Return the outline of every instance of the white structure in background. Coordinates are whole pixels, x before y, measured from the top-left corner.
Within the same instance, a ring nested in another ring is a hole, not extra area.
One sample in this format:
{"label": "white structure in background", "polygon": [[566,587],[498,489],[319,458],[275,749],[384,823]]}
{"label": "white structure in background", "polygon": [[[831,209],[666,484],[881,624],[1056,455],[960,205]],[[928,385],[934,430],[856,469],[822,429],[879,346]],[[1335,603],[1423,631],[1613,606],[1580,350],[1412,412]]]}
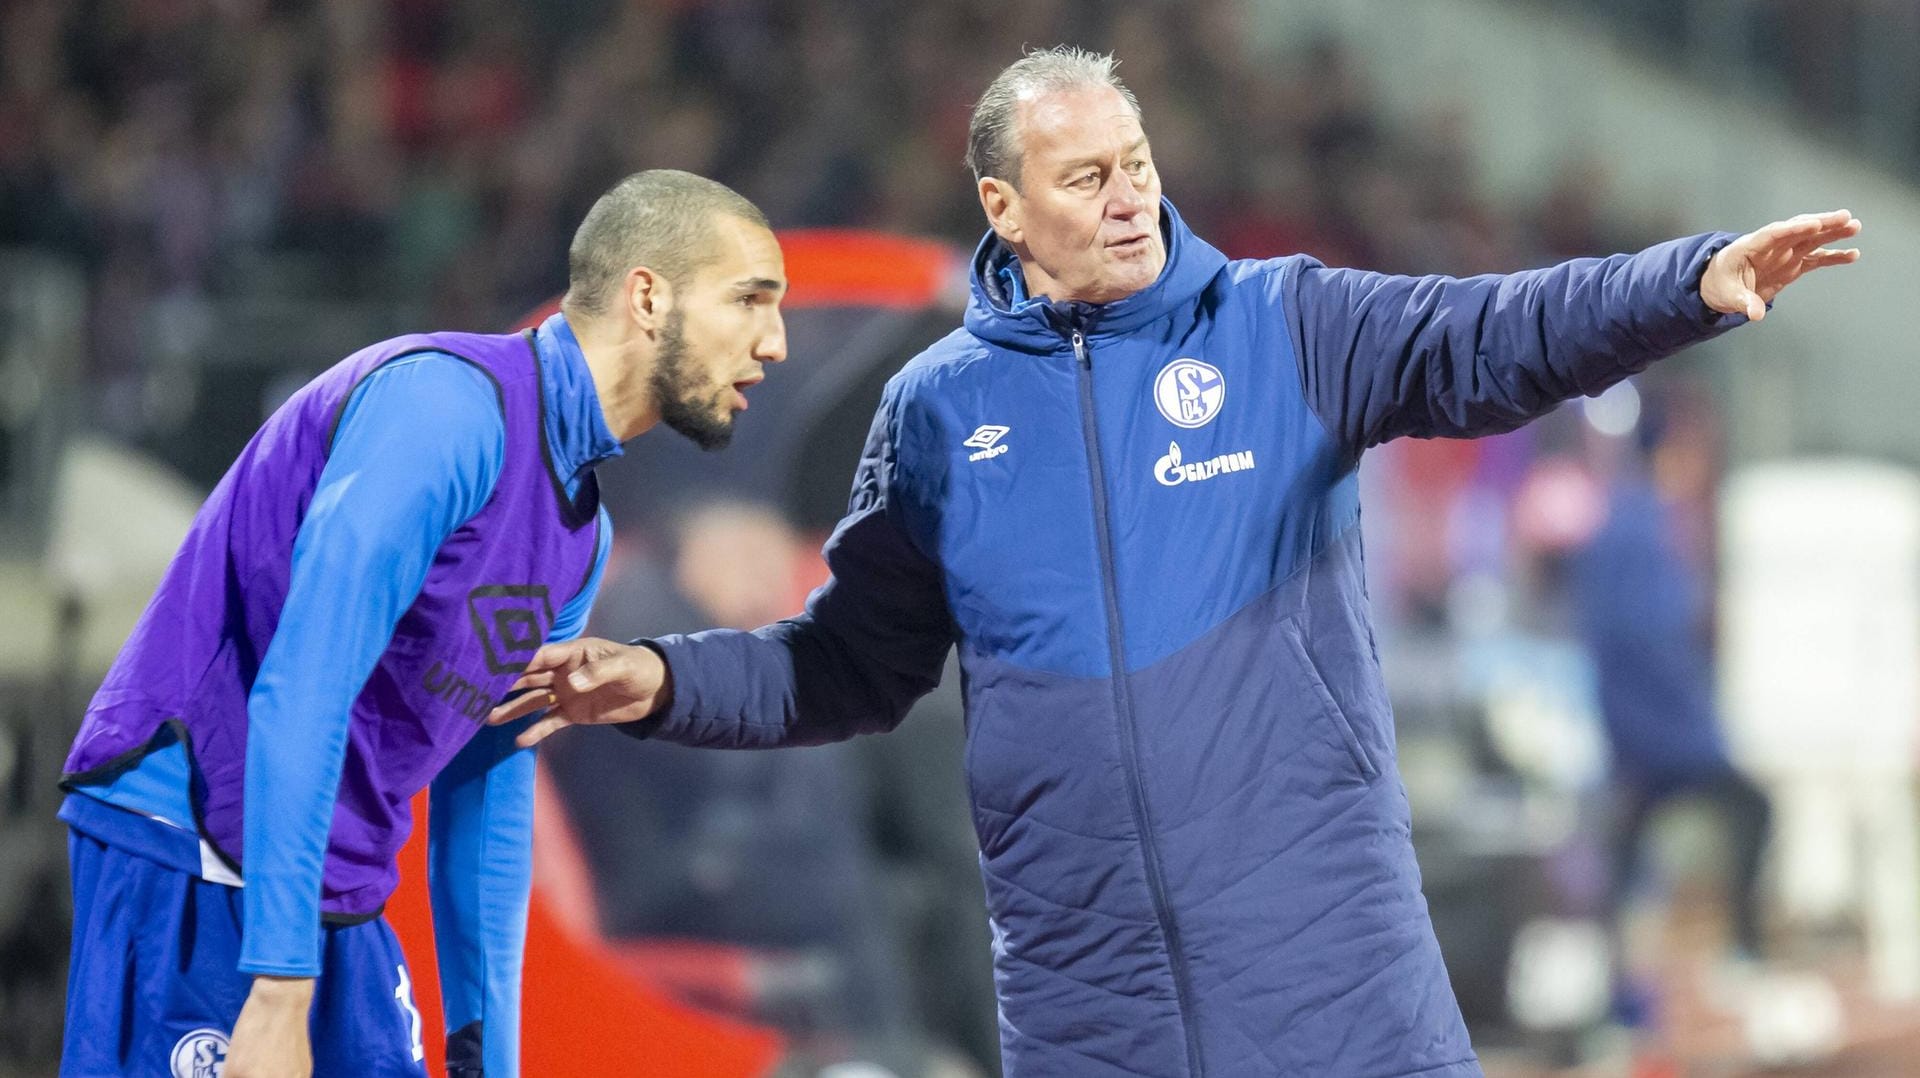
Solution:
{"label": "white structure in background", "polygon": [[1920,478],[1903,469],[1869,462],[1837,460],[1769,464],[1742,469],[1726,486],[1722,506],[1721,684],[1727,731],[1735,757],[1768,787],[1776,803],[1775,861],[1780,897],[1791,915],[1824,919],[1858,910],[1866,927],[1873,984],[1883,999],[1920,997],[1920,840],[1916,834],[1915,766],[1920,714]]}

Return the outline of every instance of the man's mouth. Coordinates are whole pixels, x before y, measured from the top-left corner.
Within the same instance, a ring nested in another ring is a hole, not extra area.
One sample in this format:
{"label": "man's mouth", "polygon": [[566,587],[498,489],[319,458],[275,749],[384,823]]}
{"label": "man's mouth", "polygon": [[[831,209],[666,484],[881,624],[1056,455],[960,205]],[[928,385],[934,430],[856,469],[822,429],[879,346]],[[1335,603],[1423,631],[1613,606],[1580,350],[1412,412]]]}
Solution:
{"label": "man's mouth", "polygon": [[748,389],[760,383],[764,378],[758,377],[733,382],[733,389],[737,399],[736,410],[744,411],[748,409],[749,403],[746,393]]}
{"label": "man's mouth", "polygon": [[1107,250],[1118,254],[1129,255],[1143,252],[1149,248],[1152,236],[1148,233],[1142,233],[1125,239],[1113,241],[1107,244]]}

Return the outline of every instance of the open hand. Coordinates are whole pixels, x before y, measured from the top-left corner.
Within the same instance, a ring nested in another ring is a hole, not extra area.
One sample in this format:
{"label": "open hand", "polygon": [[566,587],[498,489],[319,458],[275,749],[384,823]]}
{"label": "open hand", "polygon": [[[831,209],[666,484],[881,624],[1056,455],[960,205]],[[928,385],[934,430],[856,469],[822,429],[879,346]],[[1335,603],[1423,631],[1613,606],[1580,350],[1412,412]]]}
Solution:
{"label": "open hand", "polygon": [[566,726],[624,723],[646,718],[671,699],[671,673],[658,653],[643,645],[628,645],[597,638],[584,638],[545,646],[538,651],[509,691],[519,693],[492,710],[486,722],[493,726],[545,709],[548,713],[515,738],[519,747],[530,747]]}
{"label": "open hand", "polygon": [[1831,249],[1823,245],[1860,234],[1862,222],[1845,209],[1816,214],[1804,214],[1772,223],[1739,238],[1715,254],[1702,277],[1699,290],[1702,300],[1709,308],[1724,314],[1744,314],[1755,323],[1765,317],[1767,304],[1785,287],[1812,270],[1855,262],[1861,254],[1857,248]]}

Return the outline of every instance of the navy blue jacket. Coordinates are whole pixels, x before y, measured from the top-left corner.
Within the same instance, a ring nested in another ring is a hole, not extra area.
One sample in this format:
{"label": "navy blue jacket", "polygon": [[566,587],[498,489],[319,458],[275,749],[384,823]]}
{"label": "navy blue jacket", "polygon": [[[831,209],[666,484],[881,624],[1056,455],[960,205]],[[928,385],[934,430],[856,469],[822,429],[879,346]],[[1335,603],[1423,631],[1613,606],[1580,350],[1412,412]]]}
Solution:
{"label": "navy blue jacket", "polygon": [[825,548],[833,575],[802,616],[749,633],[719,631],[656,641],[674,672],[674,699],[652,733],[692,745],[754,747],[822,742],[890,728],[936,680],[949,645],[960,646],[968,717],[966,764],[994,933],[1003,1050],[1008,1077],[1075,1075],[1368,1077],[1479,1074],[1426,914],[1363,585],[1355,468],[1362,449],[1396,436],[1470,436],[1512,429],[1574,394],[1591,393],[1733,322],[1703,308],[1696,283],[1723,235],[1673,241],[1641,253],[1506,276],[1413,279],[1327,268],[1307,257],[1229,262],[1162,205],[1169,262],[1155,285],[1107,306],[1008,303],[996,272],[1009,255],[990,235],[977,256],[966,326],[933,345],[890,381],[857,474],[849,512]]}

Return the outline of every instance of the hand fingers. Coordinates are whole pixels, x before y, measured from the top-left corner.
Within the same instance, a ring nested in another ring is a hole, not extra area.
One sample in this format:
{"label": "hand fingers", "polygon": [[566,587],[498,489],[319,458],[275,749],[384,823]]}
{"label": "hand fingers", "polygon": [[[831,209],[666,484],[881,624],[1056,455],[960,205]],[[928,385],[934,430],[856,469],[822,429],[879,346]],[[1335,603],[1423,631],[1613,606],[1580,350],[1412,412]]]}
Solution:
{"label": "hand fingers", "polygon": [[1849,264],[1859,260],[1860,252],[1858,248],[1838,249],[1827,249],[1823,248],[1809,253],[1803,257],[1803,269],[1810,270],[1836,265]]}
{"label": "hand fingers", "polygon": [[1796,242],[1813,235],[1830,230],[1836,230],[1836,234],[1843,234],[1854,219],[1849,211],[1843,209],[1821,213],[1800,214],[1782,221],[1775,221],[1758,231],[1770,242]]}
{"label": "hand fingers", "polygon": [[1860,233],[1862,225],[1858,219],[1852,219],[1838,225],[1824,228],[1797,236],[1786,242],[1797,256],[1803,257],[1816,249],[1833,242],[1852,238]]}
{"label": "hand fingers", "polygon": [[486,720],[488,725],[499,725],[510,722],[541,709],[555,707],[557,700],[552,690],[539,689],[514,696],[492,709]]}
{"label": "hand fingers", "polygon": [[1747,246],[1756,254],[1782,253],[1791,252],[1797,256],[1834,240],[1848,238],[1858,233],[1860,227],[1852,216],[1840,217],[1845,211],[1836,211],[1835,215],[1804,215],[1771,224],[1743,238]]}
{"label": "hand fingers", "polygon": [[582,639],[544,645],[536,652],[523,671],[523,677],[563,668],[571,663],[585,658],[588,653],[586,645]]}
{"label": "hand fingers", "polygon": [[1743,299],[1747,317],[1751,322],[1758,322],[1764,319],[1766,312],[1766,305],[1759,295],[1751,291],[1746,291]]}
{"label": "hand fingers", "polygon": [[573,693],[586,694],[627,677],[629,666],[622,656],[617,655],[586,663],[567,676],[567,686]]}
{"label": "hand fingers", "polygon": [[525,672],[508,688],[508,695],[524,692],[529,690],[546,689],[552,687],[556,674],[553,670],[542,670],[535,672]]}
{"label": "hand fingers", "polygon": [[514,739],[519,748],[530,748],[554,733],[571,724],[564,716],[550,715],[532,724]]}

